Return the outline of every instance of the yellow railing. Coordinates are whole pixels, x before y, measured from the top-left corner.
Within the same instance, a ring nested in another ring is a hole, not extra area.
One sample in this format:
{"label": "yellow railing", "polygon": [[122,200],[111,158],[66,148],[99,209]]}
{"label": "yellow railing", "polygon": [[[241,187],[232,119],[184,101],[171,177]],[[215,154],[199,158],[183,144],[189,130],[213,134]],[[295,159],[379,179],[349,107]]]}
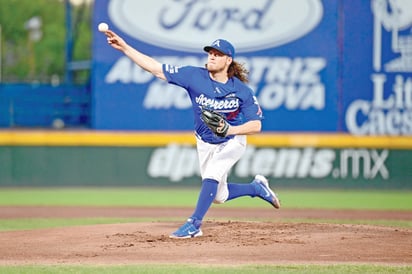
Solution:
{"label": "yellow railing", "polygon": [[[151,132],[119,131],[67,130],[60,131],[48,130],[4,130],[0,132],[0,146],[129,146],[133,147],[138,146],[163,146],[171,143],[195,145],[195,138],[193,132]],[[263,133],[256,135],[248,136],[248,143],[252,145],[262,147],[266,146],[281,147],[321,147],[342,148],[346,147],[371,148],[412,149],[412,136],[357,136],[345,134],[301,133]]]}

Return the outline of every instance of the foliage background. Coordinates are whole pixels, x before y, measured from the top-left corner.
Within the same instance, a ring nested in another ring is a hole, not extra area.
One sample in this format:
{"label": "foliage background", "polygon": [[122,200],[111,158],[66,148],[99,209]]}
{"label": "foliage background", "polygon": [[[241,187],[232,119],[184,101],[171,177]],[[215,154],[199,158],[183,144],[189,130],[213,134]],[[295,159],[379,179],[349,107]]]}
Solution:
{"label": "foliage background", "polygon": [[[2,32],[1,42],[2,44],[1,57],[2,63],[1,78],[3,83],[35,82],[48,83],[53,79],[63,81],[66,69],[66,4],[65,0],[0,0],[0,24]],[[83,0],[71,3],[71,12],[73,32],[73,60],[91,60],[91,38],[92,2]],[[31,18],[36,16],[40,17],[42,21],[42,36],[40,40],[30,45],[28,32],[25,27],[26,22]],[[89,73],[88,69],[81,71],[77,71],[73,74],[75,83],[83,83],[88,81]]]}

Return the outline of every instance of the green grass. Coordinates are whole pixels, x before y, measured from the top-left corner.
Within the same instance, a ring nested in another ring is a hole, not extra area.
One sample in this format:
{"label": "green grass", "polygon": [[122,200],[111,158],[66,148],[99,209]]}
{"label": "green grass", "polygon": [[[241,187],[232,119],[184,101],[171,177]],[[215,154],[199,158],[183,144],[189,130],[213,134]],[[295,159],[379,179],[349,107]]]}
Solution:
{"label": "green grass", "polygon": [[[194,189],[172,188],[168,189],[162,188],[35,188],[31,189],[23,188],[6,188],[0,190],[0,206],[13,205],[50,205],[73,206],[137,206],[190,207],[194,206],[196,202],[199,189]],[[360,190],[300,190],[288,189],[286,190],[278,190],[278,194],[282,202],[283,208],[307,208],[330,209],[349,209],[394,210],[412,210],[412,191]],[[243,197],[242,198],[228,202],[226,206],[243,207],[260,207],[265,206],[260,200]]]}
{"label": "green grass", "polygon": [[276,273],[281,274],[298,273],[303,274],[308,273],[327,274],[331,273],[338,274],[344,274],[357,273],[361,274],[376,273],[412,273],[412,266],[387,266],[365,265],[327,265],[323,266],[317,265],[295,265],[291,266],[277,265],[265,265],[253,266],[249,265],[241,266],[213,266],[173,265],[128,265],[126,266],[0,266],[0,272],[12,274],[17,273],[28,273],[35,274],[40,273],[45,274],[74,273],[78,274],[87,273],[111,274],[112,273],[120,274],[127,273],[163,273],[172,274],[177,273],[182,274],[186,273],[190,274],[195,273],[206,273],[210,274],[215,273],[235,274],[246,273],[257,274]]}
{"label": "green grass", "polygon": [[72,206],[165,206],[189,206],[196,202],[197,194],[197,190],[191,189],[187,189],[147,188],[27,188],[8,188],[4,189],[0,189],[0,205],[43,205],[47,206],[51,205]]}
{"label": "green grass", "polygon": [[285,207],[298,208],[311,208],[334,209],[362,209],[395,210],[412,210],[412,191],[403,191],[353,190],[343,190],[339,191],[325,190],[312,191],[314,190],[298,191],[285,191],[282,195],[284,198],[283,204]]}
{"label": "green grass", "polygon": [[[94,218],[30,218],[8,219],[0,219],[0,231],[10,231],[62,227],[86,225],[90,225],[122,223],[152,222],[154,221],[181,221],[181,218],[156,218],[156,220],[152,218],[111,218],[98,217]],[[387,226],[408,228],[412,228],[412,221],[394,220],[350,220],[328,219],[300,219],[264,220],[268,222],[309,223],[354,224],[363,224]],[[235,218],[231,218],[231,220],[236,220]],[[247,221],[251,221],[250,217]]]}
{"label": "green grass", "polygon": [[[61,227],[74,226],[87,225],[106,224],[121,223],[144,222],[150,219],[136,218],[101,218],[30,218],[8,219],[0,219],[0,231],[11,231],[18,230],[37,229],[46,228]],[[153,221],[153,217],[151,220],[149,221]]]}
{"label": "green grass", "polygon": [[[193,207],[197,201],[198,189],[172,188],[168,189],[158,188],[0,188],[0,206],[40,206],[134,206]],[[341,264],[333,265],[260,265],[228,266],[194,265],[161,265],[132,265],[112,266],[61,265],[11,266],[0,266],[0,273],[99,273],[223,273],[321,273],[412,273],[412,266],[362,265]],[[350,209],[391,210],[412,210],[412,191],[320,190],[284,189],[278,191],[284,208]],[[0,220],[0,231],[95,224],[124,223],[146,221],[153,221],[153,219],[133,218],[37,218],[33,219],[6,219]],[[246,197],[229,202],[224,206],[235,207],[263,207],[268,206],[257,199],[251,199]],[[344,223],[367,223],[381,225],[390,225],[404,227],[412,227],[412,222],[406,221],[371,220],[366,222],[362,220],[344,220]],[[282,222],[319,222],[342,223],[342,220],[282,219]]]}
{"label": "green grass", "polygon": [[[0,192],[0,206],[29,206],[33,205],[54,206],[133,206],[194,207],[197,199],[198,189],[164,188],[2,188]],[[309,208],[332,209],[360,209],[383,210],[412,210],[412,192],[404,191],[397,191],[333,190],[289,190],[280,191],[279,194],[282,200],[283,208]],[[140,218],[39,218],[32,219],[26,218],[24,219],[0,219],[0,231],[70,226],[150,221],[148,219]],[[295,219],[282,219],[283,222],[315,222],[383,225],[387,226],[412,227],[412,221],[382,220],[327,220]],[[265,207],[268,206],[259,199],[252,199],[247,196],[236,200],[228,202],[224,207]]]}
{"label": "green grass", "polygon": [[[198,189],[169,188],[2,188],[0,192],[0,206],[131,206],[194,207],[197,199]],[[397,191],[333,190],[297,190],[289,189],[278,192],[284,208],[347,209],[392,210],[412,210],[412,191]],[[27,218],[23,219],[0,219],[0,231],[83,225],[103,224],[148,221],[147,219],[141,218],[39,218],[32,219]],[[412,227],[412,221],[382,220],[322,220],[300,219],[284,219],[281,221],[296,222],[312,222],[366,224],[372,224],[389,226]],[[244,197],[228,202],[224,207],[265,207],[268,206],[259,199],[252,199],[248,197]]]}

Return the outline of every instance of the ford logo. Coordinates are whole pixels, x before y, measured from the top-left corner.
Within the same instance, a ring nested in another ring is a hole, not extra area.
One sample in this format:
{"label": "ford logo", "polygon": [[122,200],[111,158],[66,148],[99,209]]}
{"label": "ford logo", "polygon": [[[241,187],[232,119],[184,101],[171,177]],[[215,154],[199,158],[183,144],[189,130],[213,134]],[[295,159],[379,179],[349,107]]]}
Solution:
{"label": "ford logo", "polygon": [[247,52],[276,47],[298,39],[308,33],[317,26],[323,16],[323,7],[320,0],[197,0],[157,0],[147,1],[125,0],[111,0],[108,9],[110,19],[120,30],[134,38],[160,47],[198,53],[201,48],[218,38],[223,38],[232,42],[235,46],[237,52]]}

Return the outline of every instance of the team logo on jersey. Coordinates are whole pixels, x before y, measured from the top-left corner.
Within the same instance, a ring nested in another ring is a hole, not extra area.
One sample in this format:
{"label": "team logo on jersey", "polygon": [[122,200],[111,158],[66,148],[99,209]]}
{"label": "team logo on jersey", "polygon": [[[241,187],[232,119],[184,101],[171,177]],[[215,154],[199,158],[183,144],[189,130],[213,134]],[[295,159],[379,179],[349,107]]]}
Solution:
{"label": "team logo on jersey", "polygon": [[239,108],[239,100],[238,98],[222,99],[210,98],[206,96],[202,94],[194,99],[199,106],[203,106],[211,109],[218,110],[221,112],[232,112],[237,109]]}

